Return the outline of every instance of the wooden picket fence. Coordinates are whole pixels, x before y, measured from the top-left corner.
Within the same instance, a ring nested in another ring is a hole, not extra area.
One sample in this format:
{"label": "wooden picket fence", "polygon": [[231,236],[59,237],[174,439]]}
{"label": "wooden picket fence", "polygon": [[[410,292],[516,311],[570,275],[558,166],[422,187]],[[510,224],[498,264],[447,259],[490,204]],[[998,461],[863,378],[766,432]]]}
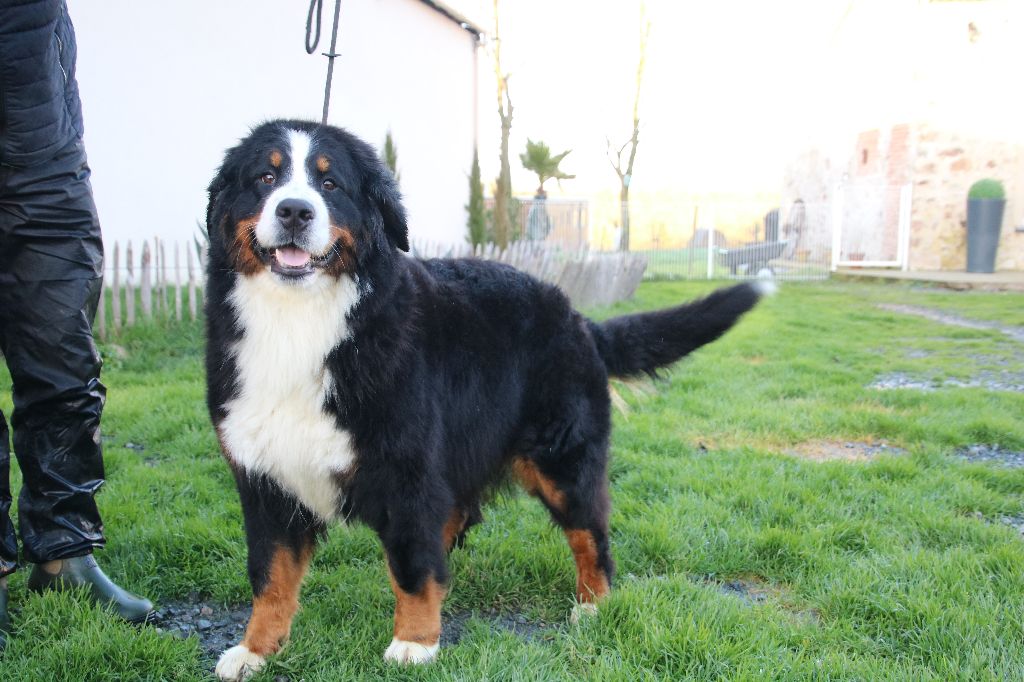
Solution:
{"label": "wooden picket fence", "polygon": [[577,308],[609,305],[632,297],[640,283],[647,265],[647,257],[641,254],[617,252],[594,252],[585,245],[577,249],[567,250],[540,242],[523,241],[513,242],[506,250],[499,249],[495,243],[473,247],[468,244],[453,245],[424,242],[413,242],[412,254],[421,258],[439,258],[475,257],[505,263],[561,288]]}
{"label": "wooden picket fence", "polygon": [[[154,237],[151,248],[149,241],[143,242],[140,260],[136,263],[131,240],[125,246],[123,263],[120,242],[114,242],[112,252],[108,252],[108,277],[104,277],[104,290],[110,292],[110,309],[108,314],[106,293],[100,296],[95,328],[99,338],[109,338],[108,333],[115,335],[124,327],[131,327],[141,320],[148,321],[156,318],[183,321],[186,311],[189,321],[198,319],[203,291],[203,273],[205,269],[205,251],[199,251],[193,243],[174,243],[169,249],[166,241]],[[168,251],[172,254],[173,262],[168,261]]]}
{"label": "wooden picket fence", "polygon": [[[96,326],[98,337],[105,339],[118,335],[120,330],[154,318],[177,321],[198,319],[204,287],[205,251],[198,252],[194,243],[166,242],[156,238],[143,242],[140,260],[136,262],[132,242],[127,242],[122,254],[121,243],[115,242],[108,258],[108,274],[103,287],[109,293],[109,311],[106,293],[100,297]],[[642,278],[648,261],[643,254],[591,252],[586,245],[573,251],[539,242],[519,241],[502,250],[492,243],[474,248],[467,244],[452,245],[427,242],[413,242],[412,255],[421,258],[452,257],[474,257],[505,263],[561,288],[577,308],[582,308],[612,304],[632,297]]]}

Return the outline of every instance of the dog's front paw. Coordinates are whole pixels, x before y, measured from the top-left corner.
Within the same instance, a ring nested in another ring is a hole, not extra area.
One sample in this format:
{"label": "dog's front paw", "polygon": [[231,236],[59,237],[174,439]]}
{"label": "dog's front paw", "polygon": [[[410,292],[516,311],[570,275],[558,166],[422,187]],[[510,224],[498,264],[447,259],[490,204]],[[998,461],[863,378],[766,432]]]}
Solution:
{"label": "dog's front paw", "polygon": [[432,661],[436,656],[439,649],[439,644],[425,645],[414,642],[405,641],[394,638],[384,654],[384,660],[407,664],[423,664]]}
{"label": "dog's front paw", "polygon": [[265,660],[262,656],[253,653],[243,645],[238,645],[224,651],[216,666],[215,673],[220,680],[227,682],[242,682],[259,670],[265,664]]}

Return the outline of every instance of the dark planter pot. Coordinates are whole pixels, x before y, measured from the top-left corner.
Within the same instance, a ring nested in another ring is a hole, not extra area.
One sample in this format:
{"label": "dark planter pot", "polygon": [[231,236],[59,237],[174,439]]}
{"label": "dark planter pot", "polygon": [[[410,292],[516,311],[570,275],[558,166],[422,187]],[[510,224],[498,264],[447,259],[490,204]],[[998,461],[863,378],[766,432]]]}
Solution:
{"label": "dark planter pot", "polygon": [[995,271],[995,262],[1006,201],[1005,199],[969,199],[967,215],[967,272],[976,273],[991,273]]}

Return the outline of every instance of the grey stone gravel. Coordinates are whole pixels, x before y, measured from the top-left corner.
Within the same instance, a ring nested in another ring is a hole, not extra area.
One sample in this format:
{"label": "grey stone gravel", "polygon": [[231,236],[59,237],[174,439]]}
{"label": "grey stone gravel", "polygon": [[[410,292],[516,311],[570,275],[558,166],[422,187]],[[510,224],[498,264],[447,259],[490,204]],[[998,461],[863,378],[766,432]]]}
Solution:
{"label": "grey stone gravel", "polygon": [[940,379],[918,376],[902,372],[893,372],[884,374],[877,377],[867,387],[879,390],[910,389],[925,391],[932,391],[942,388],[982,388],[993,391],[1003,391],[1024,393],[1024,372],[980,370],[966,380],[948,378]]}
{"label": "grey stone gravel", "polygon": [[1024,468],[1024,451],[1016,451],[1003,448],[996,444],[992,445],[984,444],[974,444],[961,449],[956,452],[956,456],[966,461],[975,462],[986,462],[1000,464],[1009,468]]}
{"label": "grey stone gravel", "polygon": [[242,638],[251,610],[250,605],[240,605],[229,607],[224,607],[200,601],[197,595],[159,605],[155,622],[158,630],[183,638],[194,635],[198,638],[203,659],[212,665],[224,650],[238,643]]}
{"label": "grey stone gravel", "polygon": [[999,517],[1000,522],[1018,531],[1022,539],[1024,539],[1024,515],[1008,516],[1004,515]]}

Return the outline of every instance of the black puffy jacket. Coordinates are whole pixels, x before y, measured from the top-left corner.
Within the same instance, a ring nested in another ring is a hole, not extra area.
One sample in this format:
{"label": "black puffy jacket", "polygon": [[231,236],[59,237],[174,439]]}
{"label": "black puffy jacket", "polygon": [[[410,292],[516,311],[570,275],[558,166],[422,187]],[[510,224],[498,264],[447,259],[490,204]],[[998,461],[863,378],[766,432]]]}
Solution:
{"label": "black puffy jacket", "polygon": [[76,44],[74,32],[64,0],[0,0],[0,165],[22,167],[34,165],[52,159],[56,153],[81,136],[83,132],[81,105],[74,71],[76,60]]}

